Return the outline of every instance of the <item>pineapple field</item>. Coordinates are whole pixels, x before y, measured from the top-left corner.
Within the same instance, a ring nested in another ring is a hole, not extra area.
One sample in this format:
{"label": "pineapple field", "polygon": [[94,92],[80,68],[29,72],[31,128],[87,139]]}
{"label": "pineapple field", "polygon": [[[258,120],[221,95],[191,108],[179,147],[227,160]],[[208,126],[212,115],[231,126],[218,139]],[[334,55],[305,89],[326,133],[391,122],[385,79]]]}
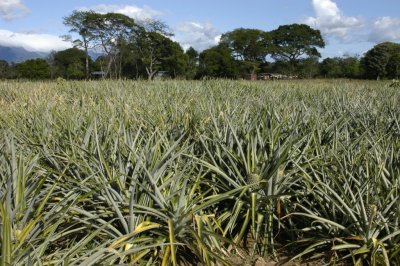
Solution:
{"label": "pineapple field", "polygon": [[265,262],[285,264],[316,263],[343,265],[400,265],[400,89],[386,81],[350,81],[346,80],[242,81],[218,80],[190,81],[67,81],[49,82],[0,81],[0,223],[1,265],[253,265]]}

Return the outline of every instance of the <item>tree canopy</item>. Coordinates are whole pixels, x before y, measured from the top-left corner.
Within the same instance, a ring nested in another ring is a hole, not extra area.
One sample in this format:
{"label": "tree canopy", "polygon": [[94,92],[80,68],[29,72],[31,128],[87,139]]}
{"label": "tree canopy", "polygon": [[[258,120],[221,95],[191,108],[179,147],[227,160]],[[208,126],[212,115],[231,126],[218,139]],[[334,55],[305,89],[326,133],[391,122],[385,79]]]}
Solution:
{"label": "tree canopy", "polygon": [[240,67],[244,72],[253,74],[257,72],[259,69],[260,64],[266,62],[266,56],[270,53],[271,45],[271,38],[270,33],[257,29],[248,29],[240,28],[226,33],[221,36],[220,44],[224,45],[230,49],[234,59],[239,62]]}
{"label": "tree canopy", "polygon": [[189,79],[193,79],[195,78],[197,73],[197,69],[199,57],[199,53],[193,47],[189,47],[186,51],[185,53],[187,57],[187,58],[186,77]]}
{"label": "tree canopy", "polygon": [[325,43],[323,39],[319,30],[312,29],[310,26],[302,24],[292,24],[290,25],[283,25],[272,31],[272,56],[277,60],[281,60],[288,61],[293,63],[294,62],[303,56],[319,57],[322,55],[318,52],[317,48],[325,48]]}
{"label": "tree canopy", "polygon": [[0,79],[8,79],[13,77],[14,76],[13,69],[8,62],[4,60],[0,60]]}
{"label": "tree canopy", "polygon": [[155,75],[158,71],[166,71],[170,76],[175,77],[184,74],[187,58],[183,50],[178,43],[173,41],[169,38],[157,32],[148,32],[144,31],[138,36],[132,39],[131,38],[130,46],[131,52],[141,55],[138,58],[139,62],[137,63],[143,65],[148,79],[153,79]]}
{"label": "tree canopy", "polygon": [[89,70],[89,49],[94,47],[92,43],[94,36],[90,30],[90,21],[88,18],[95,12],[91,11],[79,11],[75,10],[72,14],[68,16],[63,18],[63,22],[65,26],[69,27],[69,32],[78,34],[80,37],[80,39],[73,39],[71,35],[66,35],[62,37],[67,40],[71,41],[75,47],[79,48],[84,49],[85,53],[85,77],[88,79],[90,75]]}
{"label": "tree canopy", "polygon": [[[55,77],[62,77],[66,79],[83,79],[86,77],[85,70],[85,65],[86,55],[85,51],[75,48],[71,48],[66,50],[57,52],[53,54],[53,61],[54,73]],[[90,63],[93,60],[89,59]]]}
{"label": "tree canopy", "polygon": [[266,60],[266,56],[270,51],[270,43],[271,39],[269,33],[258,29],[248,29],[240,28],[226,33],[222,35],[220,43],[225,45],[231,49],[233,56],[236,60],[251,61],[257,61],[262,62]]}
{"label": "tree canopy", "polygon": [[[271,31],[248,28],[239,28],[223,33],[218,44],[200,52],[191,47],[184,51],[180,44],[174,40],[172,30],[162,21],[153,19],[137,20],[125,15],[117,13],[100,14],[93,11],[83,11],[75,10],[68,16],[63,18],[63,22],[68,28],[69,34],[62,37],[72,42],[74,48],[52,53],[48,60],[30,60],[16,65],[0,60],[0,78],[30,78],[34,79],[60,77],[68,79],[87,79],[91,77],[91,71],[101,71],[101,76],[108,78],[142,78],[153,79],[158,73],[172,78],[181,77],[189,79],[207,77],[242,78],[263,73],[275,73],[306,78],[320,77],[325,78],[368,78],[372,79],[387,78],[394,79],[400,76],[400,44],[387,42],[376,45],[362,57],[350,56],[326,58],[320,62],[321,53],[317,50],[326,46],[319,30],[303,24],[282,25]],[[97,59],[93,61],[90,54],[96,54]]]}
{"label": "tree canopy", "polygon": [[365,77],[370,79],[391,78],[398,78],[400,71],[400,44],[396,43],[389,42],[385,42],[375,46],[366,53],[362,61],[363,65],[365,69]]}
{"label": "tree canopy", "polygon": [[23,62],[16,65],[16,69],[17,77],[19,78],[23,78],[35,80],[46,79],[50,78],[50,67],[48,63],[45,59],[30,59],[32,60],[27,60]]}
{"label": "tree canopy", "polygon": [[214,77],[235,78],[237,75],[237,67],[235,61],[231,56],[231,50],[227,46],[223,45],[219,45],[205,50],[200,54],[199,61],[199,72],[200,76],[210,77]]}

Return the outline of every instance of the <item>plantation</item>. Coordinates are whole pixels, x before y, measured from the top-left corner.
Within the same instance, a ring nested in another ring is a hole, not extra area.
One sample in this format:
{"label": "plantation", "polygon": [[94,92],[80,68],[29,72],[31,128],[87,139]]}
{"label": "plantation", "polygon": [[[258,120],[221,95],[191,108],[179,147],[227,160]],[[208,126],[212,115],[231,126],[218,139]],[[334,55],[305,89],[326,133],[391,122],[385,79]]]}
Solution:
{"label": "plantation", "polygon": [[0,213],[1,265],[253,265],[256,261],[299,262],[370,265],[400,265],[400,90],[388,82],[344,81],[300,81],[258,82],[218,80],[212,81],[132,81],[60,82],[0,82]]}

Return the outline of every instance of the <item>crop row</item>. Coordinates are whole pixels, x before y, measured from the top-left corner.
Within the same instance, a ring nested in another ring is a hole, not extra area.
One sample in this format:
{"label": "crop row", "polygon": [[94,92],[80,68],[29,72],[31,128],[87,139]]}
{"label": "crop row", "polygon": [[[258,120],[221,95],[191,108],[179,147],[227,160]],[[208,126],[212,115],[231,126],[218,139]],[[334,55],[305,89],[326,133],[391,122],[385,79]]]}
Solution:
{"label": "crop row", "polygon": [[400,250],[399,192],[400,183],[400,92],[380,82],[318,81],[257,82],[215,80],[190,82],[182,81],[148,82],[118,81],[86,82],[0,82],[0,213],[1,265],[87,265],[104,264],[173,265],[196,264],[215,265],[252,263],[258,256],[282,262],[286,260],[319,260],[328,263],[352,263],[362,265],[399,264]]}

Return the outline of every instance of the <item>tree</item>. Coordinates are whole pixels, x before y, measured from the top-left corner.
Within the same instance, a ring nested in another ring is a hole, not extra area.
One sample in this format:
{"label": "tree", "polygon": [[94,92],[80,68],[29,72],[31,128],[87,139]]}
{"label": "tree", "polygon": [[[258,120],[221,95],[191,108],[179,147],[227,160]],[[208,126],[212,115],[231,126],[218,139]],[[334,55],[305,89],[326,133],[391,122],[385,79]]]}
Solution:
{"label": "tree", "polygon": [[342,72],[340,66],[340,64],[337,58],[326,58],[321,62],[320,67],[320,74],[322,77],[329,78],[337,78],[342,76]]}
{"label": "tree", "polygon": [[[97,13],[89,13],[87,19],[86,18],[89,32],[91,33],[92,39],[96,46],[99,46],[106,55],[107,59],[107,65],[102,67],[106,75],[117,77],[121,75],[121,65],[117,63],[121,61],[121,56],[120,49],[128,40],[133,38],[133,36],[138,36],[143,30],[133,19],[125,15],[116,13],[99,14]],[[111,73],[113,69],[115,73]]]}
{"label": "tree", "polygon": [[[62,77],[66,79],[82,79],[86,77],[85,70],[85,62],[87,58],[85,51],[75,48],[71,48],[63,51],[55,52],[53,55],[53,64],[55,68],[55,76]],[[89,58],[90,66],[92,61],[90,57]]]}
{"label": "tree", "polygon": [[348,57],[343,57],[327,58],[322,61],[320,65],[320,75],[326,78],[361,78],[362,72],[360,61],[358,57],[346,56]]}
{"label": "tree", "polygon": [[164,53],[165,54],[161,59],[161,69],[168,72],[172,78],[176,78],[180,76],[185,76],[187,68],[188,60],[188,56],[184,52],[182,48],[179,43],[175,42],[168,38],[164,39],[164,48],[161,55]]}
{"label": "tree", "polygon": [[192,79],[195,78],[197,71],[198,62],[199,58],[199,54],[193,47],[189,47],[186,51],[185,53],[187,57],[188,60],[187,65],[186,76],[188,79]]}
{"label": "tree", "polygon": [[235,60],[240,61],[240,68],[244,70],[245,72],[253,74],[259,69],[260,64],[265,62],[267,54],[271,51],[271,35],[267,32],[261,30],[255,29],[248,29],[240,28],[226,33],[222,35],[220,43],[226,46],[230,49]]}
{"label": "tree", "polygon": [[45,59],[33,59],[22,62],[16,65],[16,71],[18,78],[23,78],[37,80],[42,79],[46,79],[50,78],[50,67],[48,63]]}
{"label": "tree", "polygon": [[63,18],[63,24],[70,28],[69,33],[76,33],[82,38],[73,40],[71,36],[67,35],[63,37],[66,39],[72,41],[74,47],[83,48],[85,52],[85,76],[87,80],[90,76],[89,69],[89,64],[90,60],[89,53],[89,49],[94,47],[91,47],[91,43],[94,38],[93,34],[90,30],[90,24],[91,22],[89,18],[95,13],[92,11],[79,11],[75,10],[71,15]]}
{"label": "tree", "polygon": [[231,50],[227,46],[223,45],[218,45],[203,51],[199,57],[199,75],[203,77],[214,77],[233,78],[237,78],[237,68],[235,60],[231,57]]}
{"label": "tree", "polygon": [[263,62],[265,58],[269,51],[270,40],[271,40],[269,33],[256,29],[248,29],[240,28],[224,34],[221,37],[220,43],[225,45],[232,50],[233,55],[236,60],[249,61],[256,61]]}
{"label": "tree", "polygon": [[137,22],[139,26],[141,26],[145,32],[155,32],[161,34],[165,36],[169,36],[169,37],[173,36],[173,33],[172,33],[170,28],[169,27],[165,22],[155,19],[151,19],[147,18],[148,19],[143,19]]}
{"label": "tree", "polygon": [[342,77],[355,79],[356,78],[360,78],[362,72],[359,58],[355,57],[347,56],[349,57],[340,58],[339,60],[339,64],[341,69],[342,75]]}
{"label": "tree", "polygon": [[280,74],[289,75],[293,74],[293,69],[289,62],[287,61],[280,60],[276,60],[276,61],[269,65],[265,70],[267,72],[278,73]]}
{"label": "tree", "polygon": [[130,48],[132,53],[137,55],[135,60],[139,60],[137,66],[141,65],[145,71],[145,74],[149,80],[153,79],[157,72],[162,71],[166,71],[173,77],[185,74],[187,61],[187,57],[178,43],[173,41],[169,38],[157,32],[152,32],[142,31],[139,36],[132,37],[130,44]]}
{"label": "tree", "polygon": [[387,67],[386,67],[388,75],[388,78],[394,79],[398,79],[400,75],[400,50],[398,53],[394,53],[390,58],[387,64]]}
{"label": "tree", "polygon": [[10,66],[8,62],[4,60],[0,60],[0,79],[8,79],[13,77],[13,70],[12,66]]}
{"label": "tree", "polygon": [[399,58],[400,50],[400,44],[396,43],[389,42],[385,42],[377,45],[368,51],[362,59],[362,63],[365,70],[365,74],[366,78],[374,79],[387,78],[395,78],[398,74],[398,70],[400,67],[400,62]]}
{"label": "tree", "polygon": [[[89,49],[94,48],[100,48],[106,56],[107,60],[104,61],[105,65],[102,69],[107,75],[117,77],[121,75],[121,67],[119,63],[121,62],[121,55],[120,51],[121,45],[137,32],[141,31],[142,27],[135,23],[133,19],[123,14],[113,13],[101,14],[91,11],[75,11],[69,16],[64,19],[64,24],[70,28],[70,32],[79,34],[81,38],[73,41],[75,46],[83,48],[86,54],[86,62],[85,67],[86,77],[89,78],[89,63],[90,59],[89,54]],[[72,40],[72,36],[68,38]]]}
{"label": "tree", "polygon": [[320,65],[318,59],[318,57],[310,57],[308,58],[304,58],[299,60],[297,66],[296,72],[300,77],[310,79],[310,78],[314,78],[319,75],[320,69],[319,70]]}
{"label": "tree", "polygon": [[323,48],[326,46],[319,30],[315,30],[307,25],[301,24],[292,24],[290,25],[286,25],[280,26],[275,30],[271,31],[272,37],[272,55],[274,59],[279,60],[288,61],[294,70],[297,63],[298,59],[304,56],[315,57],[319,57],[321,56],[316,47]]}

